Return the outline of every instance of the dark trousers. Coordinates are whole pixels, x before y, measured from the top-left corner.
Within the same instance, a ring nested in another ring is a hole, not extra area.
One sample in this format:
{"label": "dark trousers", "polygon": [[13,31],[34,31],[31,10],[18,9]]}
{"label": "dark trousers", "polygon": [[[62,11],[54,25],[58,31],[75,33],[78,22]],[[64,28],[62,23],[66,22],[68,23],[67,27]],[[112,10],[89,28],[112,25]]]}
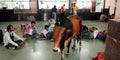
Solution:
{"label": "dark trousers", "polygon": [[50,41],[53,37],[53,32],[48,32],[47,37]]}
{"label": "dark trousers", "polygon": [[40,35],[38,33],[34,33],[33,35],[26,34],[26,38],[36,38]]}
{"label": "dark trousers", "polygon": [[47,36],[46,38],[42,32],[40,35],[40,39],[43,40],[47,39]]}
{"label": "dark trousers", "polygon": [[[8,48],[13,47],[17,48],[17,47],[10,43],[4,47]],[[17,43],[20,47],[22,44],[21,45],[22,41],[20,40],[18,40],[13,42]]]}

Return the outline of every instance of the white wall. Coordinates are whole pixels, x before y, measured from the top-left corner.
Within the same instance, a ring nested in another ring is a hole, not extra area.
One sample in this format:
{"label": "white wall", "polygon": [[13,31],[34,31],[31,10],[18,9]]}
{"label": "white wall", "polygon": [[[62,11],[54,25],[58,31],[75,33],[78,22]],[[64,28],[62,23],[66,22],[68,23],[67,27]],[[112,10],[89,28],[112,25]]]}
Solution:
{"label": "white wall", "polygon": [[115,17],[116,19],[120,19],[120,7],[119,3],[120,5],[120,0],[117,0],[116,11]]}
{"label": "white wall", "polygon": [[110,15],[114,14],[115,7],[116,5],[116,1],[115,0],[111,0],[110,5]]}
{"label": "white wall", "polygon": [[116,1],[115,3],[116,0],[105,0],[105,8],[109,8],[110,6],[109,14],[110,12],[110,15],[114,14],[114,9],[116,5]]}
{"label": "white wall", "polygon": [[112,0],[105,0],[105,8],[109,8],[110,4],[110,1]]}

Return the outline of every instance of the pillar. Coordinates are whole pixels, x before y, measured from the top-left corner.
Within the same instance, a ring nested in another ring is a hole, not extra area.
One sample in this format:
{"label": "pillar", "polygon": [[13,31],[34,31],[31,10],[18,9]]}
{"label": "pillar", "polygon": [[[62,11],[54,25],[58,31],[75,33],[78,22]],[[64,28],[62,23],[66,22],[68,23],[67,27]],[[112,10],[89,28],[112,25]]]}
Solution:
{"label": "pillar", "polygon": [[116,19],[118,20],[115,19],[113,20],[109,20],[108,25],[108,32],[106,42],[105,55],[105,60],[120,60],[120,19]]}
{"label": "pillar", "polygon": [[76,3],[78,1],[76,0],[69,0],[69,8],[70,8],[72,3]]}
{"label": "pillar", "polygon": [[120,7],[119,3],[120,5],[120,0],[117,0],[116,8],[115,17],[116,19],[120,19]]}

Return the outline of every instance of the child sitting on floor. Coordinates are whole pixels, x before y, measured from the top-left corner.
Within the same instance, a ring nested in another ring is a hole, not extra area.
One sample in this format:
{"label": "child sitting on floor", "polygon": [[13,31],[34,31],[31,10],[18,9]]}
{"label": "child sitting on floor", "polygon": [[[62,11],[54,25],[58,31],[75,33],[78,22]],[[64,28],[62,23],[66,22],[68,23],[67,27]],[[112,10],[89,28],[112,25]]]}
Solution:
{"label": "child sitting on floor", "polygon": [[48,38],[47,34],[48,36],[48,30],[49,26],[47,25],[45,25],[43,30],[42,31],[40,35],[40,39],[47,39]]}

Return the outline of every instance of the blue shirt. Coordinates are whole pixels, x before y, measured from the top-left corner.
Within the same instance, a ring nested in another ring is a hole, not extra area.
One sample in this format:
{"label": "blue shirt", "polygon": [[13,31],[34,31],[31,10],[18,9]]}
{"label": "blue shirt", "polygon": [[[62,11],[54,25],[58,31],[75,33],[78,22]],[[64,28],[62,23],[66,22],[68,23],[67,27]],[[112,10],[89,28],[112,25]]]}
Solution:
{"label": "blue shirt", "polygon": [[48,32],[53,32],[53,29],[55,25],[53,24],[52,23],[49,27]]}
{"label": "blue shirt", "polygon": [[57,8],[55,7],[53,7],[52,10],[52,12],[57,12]]}

